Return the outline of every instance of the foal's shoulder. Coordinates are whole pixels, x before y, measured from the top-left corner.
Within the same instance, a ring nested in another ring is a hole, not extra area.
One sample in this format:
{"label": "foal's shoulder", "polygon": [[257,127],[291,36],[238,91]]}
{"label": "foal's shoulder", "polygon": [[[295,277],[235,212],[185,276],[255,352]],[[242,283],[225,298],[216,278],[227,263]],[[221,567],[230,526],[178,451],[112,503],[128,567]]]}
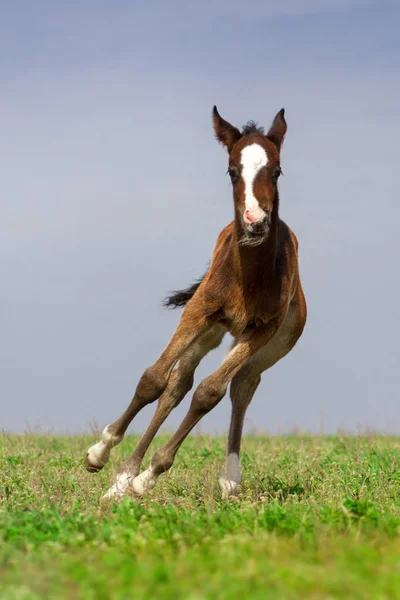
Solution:
{"label": "foal's shoulder", "polygon": [[217,243],[220,242],[224,243],[226,239],[230,240],[232,235],[234,223],[232,220],[227,226],[223,228],[219,234],[217,239]]}
{"label": "foal's shoulder", "polygon": [[214,250],[214,255],[218,253],[218,251],[226,245],[229,244],[232,238],[233,227],[234,223],[232,222],[231,222],[220,232],[217,238],[217,239]]}
{"label": "foal's shoulder", "polygon": [[279,233],[280,243],[285,246],[289,245],[293,245],[297,253],[299,244],[296,236],[292,229],[282,220],[280,218],[279,227]]}

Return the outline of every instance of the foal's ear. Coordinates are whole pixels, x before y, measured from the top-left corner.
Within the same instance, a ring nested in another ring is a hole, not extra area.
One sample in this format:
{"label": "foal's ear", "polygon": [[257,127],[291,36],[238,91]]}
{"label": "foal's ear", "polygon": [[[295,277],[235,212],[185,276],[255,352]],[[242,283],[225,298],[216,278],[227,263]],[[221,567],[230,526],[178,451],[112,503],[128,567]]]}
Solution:
{"label": "foal's ear", "polygon": [[219,114],[216,106],[214,106],[212,115],[213,119],[213,124],[215,133],[217,140],[223,144],[227,149],[229,153],[237,141],[241,138],[241,134],[239,130],[228,122],[223,119]]}
{"label": "foal's ear", "polygon": [[283,107],[276,115],[269,131],[268,132],[266,137],[277,146],[278,149],[280,150],[283,140],[287,130],[287,124],[284,117],[285,110]]}

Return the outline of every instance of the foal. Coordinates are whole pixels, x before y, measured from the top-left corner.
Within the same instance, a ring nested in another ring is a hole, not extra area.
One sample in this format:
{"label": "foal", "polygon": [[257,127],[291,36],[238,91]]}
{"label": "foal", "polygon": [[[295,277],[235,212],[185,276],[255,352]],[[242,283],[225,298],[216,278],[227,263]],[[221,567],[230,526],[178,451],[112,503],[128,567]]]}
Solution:
{"label": "foal", "polygon": [[[229,173],[233,187],[235,219],[219,233],[209,269],[200,282],[166,299],[168,306],[186,306],[177,329],[156,363],[145,370],[130,404],[121,417],[104,429],[101,441],[89,448],[85,460],[87,471],[98,472],[108,462],[111,448],[121,442],[131,421],[144,406],[158,399],[158,405],[150,424],[134,452],[120,467],[114,484],[104,498],[123,497],[130,487],[138,496],[154,487],[159,475],[171,468],[177,451],[188,434],[204,415],[214,408],[224,396],[229,382],[232,410],[226,460],[219,479],[224,498],[237,493],[241,481],[239,455],[245,412],[257,388],[262,374],[290,351],[302,333],[306,320],[306,304],[299,277],[297,240],[293,232],[279,217],[279,197],[277,184],[280,173],[280,148],[287,129],[283,108],[276,116],[267,135],[251,121],[240,131],[222,118],[214,106],[213,123],[216,137],[227,149],[229,156]],[[140,474],[140,465],[147,449],[163,422],[192,387],[194,371],[203,357],[219,345],[228,330],[235,339],[232,348],[217,370],[202,381],[195,391],[189,410],[176,432],[166,444],[153,455],[149,468]]]}

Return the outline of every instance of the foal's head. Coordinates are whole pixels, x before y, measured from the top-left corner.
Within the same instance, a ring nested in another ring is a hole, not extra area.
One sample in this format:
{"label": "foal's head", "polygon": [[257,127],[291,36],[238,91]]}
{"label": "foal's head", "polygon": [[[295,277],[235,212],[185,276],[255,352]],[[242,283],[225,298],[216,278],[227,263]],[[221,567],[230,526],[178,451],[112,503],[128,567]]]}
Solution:
{"label": "foal's head", "polygon": [[262,243],[267,237],[270,229],[272,212],[277,198],[277,182],[281,173],[280,162],[280,149],[287,127],[284,117],[284,109],[280,110],[276,116],[267,135],[263,129],[250,122],[240,131],[222,118],[214,105],[213,114],[213,121],[216,137],[226,148],[229,154],[229,166],[228,170],[233,186],[235,209],[243,230],[242,244],[254,246]]}

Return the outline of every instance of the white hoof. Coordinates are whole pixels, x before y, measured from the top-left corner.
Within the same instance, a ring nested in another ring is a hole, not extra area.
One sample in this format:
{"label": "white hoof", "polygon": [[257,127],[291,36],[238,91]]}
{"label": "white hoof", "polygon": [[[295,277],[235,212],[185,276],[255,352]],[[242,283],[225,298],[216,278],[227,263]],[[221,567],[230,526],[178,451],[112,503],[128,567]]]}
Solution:
{"label": "white hoof", "polygon": [[133,480],[132,485],[132,489],[137,495],[142,496],[147,492],[151,490],[155,487],[157,481],[157,477],[153,473],[151,467],[140,474]]}
{"label": "white hoof", "polygon": [[117,499],[122,499],[125,495],[131,483],[131,479],[130,475],[126,473],[121,473],[123,474],[117,475],[116,480],[114,484],[101,499],[106,500]]}

